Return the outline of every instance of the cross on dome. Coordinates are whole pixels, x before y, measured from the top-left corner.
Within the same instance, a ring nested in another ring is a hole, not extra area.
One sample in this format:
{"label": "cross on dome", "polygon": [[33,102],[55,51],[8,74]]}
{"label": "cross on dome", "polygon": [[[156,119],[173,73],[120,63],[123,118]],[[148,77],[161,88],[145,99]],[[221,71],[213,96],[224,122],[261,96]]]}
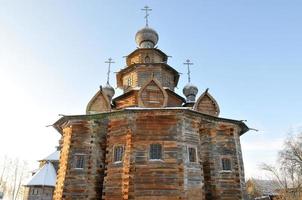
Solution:
{"label": "cross on dome", "polygon": [[191,73],[190,69],[190,65],[194,65],[193,64],[188,58],[185,63],[182,64],[187,65],[188,71],[187,73],[188,77],[188,82],[183,89],[183,93],[186,97],[186,102],[189,103],[195,102],[195,99],[198,92],[198,88],[194,85],[190,83],[191,81],[191,76],[190,78]]}
{"label": "cross on dome", "polygon": [[148,8],[150,7],[146,5],[143,9],[140,10],[145,11],[145,14],[146,12],[144,19],[145,17],[146,23],[146,27],[148,27],[148,19],[149,15],[148,11],[152,11],[152,9]]}
{"label": "cross on dome", "polygon": [[109,58],[107,62],[106,60],[105,63],[108,63],[107,79],[107,84],[109,84],[109,78],[110,74],[111,70],[110,72],[111,68],[111,64],[114,63],[115,63],[112,58]]}
{"label": "cross on dome", "polygon": [[185,63],[182,64],[187,65],[188,71],[187,73],[188,77],[188,83],[192,82],[191,81],[190,73],[191,73],[190,69],[190,65],[193,65],[195,63],[192,63],[188,58]]}

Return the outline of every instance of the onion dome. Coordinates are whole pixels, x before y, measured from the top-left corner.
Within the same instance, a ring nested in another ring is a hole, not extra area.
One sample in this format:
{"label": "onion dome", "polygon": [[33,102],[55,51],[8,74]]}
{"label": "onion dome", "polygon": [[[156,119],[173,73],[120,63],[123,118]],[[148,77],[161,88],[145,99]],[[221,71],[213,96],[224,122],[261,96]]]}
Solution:
{"label": "onion dome", "polygon": [[140,30],[136,33],[135,40],[139,48],[154,48],[154,47],[157,43],[159,39],[158,33],[153,29],[148,27],[144,27],[144,28]]}
{"label": "onion dome", "polygon": [[102,92],[103,90],[104,94],[106,94],[110,102],[113,96],[114,96],[115,92],[114,88],[108,83],[103,87],[102,88]]}
{"label": "onion dome", "polygon": [[198,88],[190,83],[188,83],[183,89],[183,93],[186,97],[186,99],[187,103],[191,102],[195,102],[195,99],[198,92]]}

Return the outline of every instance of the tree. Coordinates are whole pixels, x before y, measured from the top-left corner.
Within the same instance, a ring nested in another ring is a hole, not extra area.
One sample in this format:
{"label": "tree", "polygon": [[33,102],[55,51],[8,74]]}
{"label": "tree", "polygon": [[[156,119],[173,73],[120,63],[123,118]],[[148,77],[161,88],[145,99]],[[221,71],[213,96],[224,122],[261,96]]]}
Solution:
{"label": "tree", "polygon": [[279,164],[275,166],[270,165],[266,164],[261,164],[261,168],[266,171],[271,175],[273,179],[278,181],[282,189],[279,191],[282,196],[283,200],[301,200],[302,198],[302,139],[302,133],[295,135],[291,135],[285,140],[283,149],[279,153],[278,158]]}
{"label": "tree", "polygon": [[3,192],[5,197],[14,200],[18,199],[18,196],[20,192],[21,187],[24,182],[25,179],[28,171],[27,164],[25,161],[20,161],[20,159],[16,158],[15,159],[11,158],[5,157],[0,165],[0,192]]}

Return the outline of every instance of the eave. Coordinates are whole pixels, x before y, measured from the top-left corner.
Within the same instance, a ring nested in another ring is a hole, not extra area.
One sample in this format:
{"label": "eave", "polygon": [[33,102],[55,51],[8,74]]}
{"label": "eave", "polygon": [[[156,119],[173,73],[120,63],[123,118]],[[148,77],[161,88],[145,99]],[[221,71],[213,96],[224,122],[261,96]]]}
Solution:
{"label": "eave", "polygon": [[240,136],[250,130],[250,129],[243,121],[217,117],[198,112],[199,111],[192,110],[191,108],[177,107],[155,108],[146,108],[134,107],[130,107],[124,109],[101,113],[88,115],[76,115],[64,116],[54,123],[53,126],[61,135],[63,131],[62,126],[70,120],[84,120],[99,119],[116,115],[122,113],[128,114],[137,112],[152,111],[164,111],[173,110],[181,112],[184,112],[184,114],[194,114],[195,116],[199,116],[206,120],[217,122],[222,122],[234,124],[239,126],[240,130]]}
{"label": "eave", "polygon": [[174,74],[175,82],[175,88],[178,84],[178,83],[180,75],[178,71],[177,71],[172,67],[166,63],[162,62],[158,63],[135,63],[128,66],[122,69],[118,72],[117,72],[116,76],[117,80],[117,85],[118,87],[122,87],[122,80],[121,82],[122,75],[130,72],[134,70],[138,67],[142,66],[155,65],[161,65],[165,67],[166,69],[170,70]]}
{"label": "eave", "polygon": [[164,56],[165,57],[165,61],[167,61],[168,57],[164,52],[159,49],[155,48],[138,48],[132,52],[130,54],[129,53],[127,57],[130,57],[134,54],[140,51],[151,50],[153,50],[154,52],[154,50],[158,52]]}

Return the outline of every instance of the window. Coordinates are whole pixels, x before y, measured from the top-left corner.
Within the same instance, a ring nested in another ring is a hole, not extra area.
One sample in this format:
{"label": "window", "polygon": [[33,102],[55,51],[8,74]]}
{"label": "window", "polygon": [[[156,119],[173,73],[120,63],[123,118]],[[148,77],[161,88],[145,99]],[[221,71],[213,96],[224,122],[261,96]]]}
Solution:
{"label": "window", "polygon": [[130,76],[127,80],[127,86],[132,86],[132,78]]}
{"label": "window", "polygon": [[161,144],[151,144],[150,147],[149,157],[152,161],[153,158],[153,160],[157,160],[162,159],[162,148]]}
{"label": "window", "polygon": [[223,158],[221,159],[222,163],[222,170],[229,171],[231,170],[231,160],[228,158]]}
{"label": "window", "polygon": [[123,146],[115,146],[114,149],[114,162],[121,162],[123,158],[123,150],[124,152]]}
{"label": "window", "polygon": [[32,195],[37,195],[38,193],[38,189],[37,188],[33,188],[32,191]]}
{"label": "window", "polygon": [[196,149],[197,148],[189,147],[188,150],[189,162],[197,162]]}
{"label": "window", "polygon": [[84,155],[85,156],[84,154],[77,154],[75,155],[74,156],[74,168],[79,169],[83,169],[84,167],[84,163],[85,159]]}
{"label": "window", "polygon": [[145,63],[150,63],[150,57],[147,55],[145,58]]}

